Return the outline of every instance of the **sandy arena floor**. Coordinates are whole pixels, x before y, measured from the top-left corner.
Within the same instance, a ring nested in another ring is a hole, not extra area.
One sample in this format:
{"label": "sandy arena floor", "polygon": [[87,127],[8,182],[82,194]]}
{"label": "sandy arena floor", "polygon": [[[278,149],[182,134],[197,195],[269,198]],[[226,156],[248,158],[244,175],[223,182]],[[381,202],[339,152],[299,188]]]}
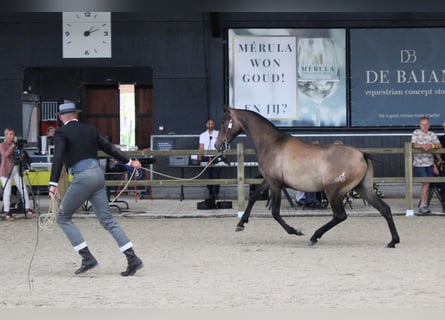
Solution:
{"label": "sandy arena floor", "polygon": [[[285,218],[290,225],[302,228],[307,235],[299,237],[288,235],[268,214],[253,215],[244,232],[233,232],[237,221],[236,210],[230,210],[231,214],[207,215],[200,213],[193,218],[174,219],[172,215],[151,216],[144,213],[129,199],[130,208],[137,213],[128,212],[116,217],[134,243],[136,251],[144,261],[145,267],[133,277],[125,278],[118,274],[126,268],[126,261],[113,240],[90,214],[78,213],[75,220],[100,265],[82,276],[74,276],[73,271],[79,266],[80,256],[74,252],[57,225],[51,234],[38,227],[35,219],[25,219],[19,216],[15,222],[0,221],[0,269],[0,308],[150,308],[155,309],[200,308],[392,308],[442,308],[445,302],[445,216],[409,217],[399,214],[394,217],[401,239],[396,249],[384,248],[391,237],[385,220],[377,214],[357,215],[351,214],[350,218],[327,233],[315,247],[307,247],[307,241],[314,231],[329,220],[328,214],[290,215]],[[197,204],[170,200],[170,213],[175,207],[192,208]],[[156,200],[139,200],[138,206],[155,208]],[[42,213],[46,210],[42,203]]]}

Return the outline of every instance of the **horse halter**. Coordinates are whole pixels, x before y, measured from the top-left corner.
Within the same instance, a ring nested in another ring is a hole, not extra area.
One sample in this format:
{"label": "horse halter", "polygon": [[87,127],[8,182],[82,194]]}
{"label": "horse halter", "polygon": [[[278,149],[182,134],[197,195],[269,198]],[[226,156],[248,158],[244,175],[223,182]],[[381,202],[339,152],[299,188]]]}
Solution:
{"label": "horse halter", "polygon": [[225,134],[222,141],[223,141],[224,146],[224,150],[229,150],[230,148],[230,144],[228,142],[228,137],[231,127],[232,129],[233,122],[231,116],[229,122],[230,123],[228,123]]}

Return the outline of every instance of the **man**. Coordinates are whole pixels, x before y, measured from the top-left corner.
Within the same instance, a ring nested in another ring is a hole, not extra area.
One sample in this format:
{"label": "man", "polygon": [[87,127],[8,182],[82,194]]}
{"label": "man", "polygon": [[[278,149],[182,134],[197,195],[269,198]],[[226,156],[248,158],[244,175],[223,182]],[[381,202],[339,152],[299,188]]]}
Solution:
{"label": "man", "polygon": [[[441,148],[441,145],[435,133],[429,130],[430,125],[430,121],[428,117],[420,117],[419,124],[420,129],[417,129],[413,132],[411,140],[413,148],[420,149],[426,151],[437,148]],[[420,154],[415,154],[413,158],[413,164],[417,177],[433,177],[434,175],[433,169],[434,161],[434,155],[430,153],[424,153]],[[428,205],[429,182],[423,182],[421,189],[421,196],[419,210],[419,214],[426,214],[430,213]]]}
{"label": "man", "polygon": [[[216,150],[215,146],[216,139],[218,135],[218,131],[213,127],[215,127],[214,120],[210,118],[207,120],[206,125],[207,130],[201,133],[199,139],[199,150]],[[207,185],[207,190],[208,188],[210,198],[214,200],[218,197],[219,193],[220,185]],[[212,166],[207,169],[208,175],[207,175],[209,179],[218,178],[220,177],[220,172],[219,168],[215,168]],[[205,155],[203,156],[199,156],[202,162],[207,162],[211,160],[212,156]]]}
{"label": "man", "polygon": [[74,103],[64,103],[59,105],[58,117],[64,126],[57,129],[55,135],[55,153],[53,158],[49,190],[50,196],[58,198],[58,183],[63,164],[68,168],[73,176],[73,180],[62,199],[58,215],[57,222],[71,243],[75,251],[79,252],[82,258],[81,267],[75,271],[75,274],[81,274],[97,266],[97,261],[91,253],[82,235],[72,220],[73,213],[87,200],[92,203],[95,213],[100,223],[113,237],[117,243],[121,252],[125,254],[128,264],[127,269],[120,274],[124,276],[133,276],[137,270],[143,267],[143,262],[135,254],[132,243],[110,213],[108,199],[105,187],[104,174],[97,159],[97,154],[99,149],[132,167],[137,169],[141,167],[139,160],[131,160],[121,151],[115,147],[103,137],[99,135],[96,127],[78,122],[77,115],[81,110],[77,109]]}
{"label": "man", "polygon": [[55,127],[51,126],[49,126],[46,131],[47,147],[54,145],[54,139],[55,131]]}

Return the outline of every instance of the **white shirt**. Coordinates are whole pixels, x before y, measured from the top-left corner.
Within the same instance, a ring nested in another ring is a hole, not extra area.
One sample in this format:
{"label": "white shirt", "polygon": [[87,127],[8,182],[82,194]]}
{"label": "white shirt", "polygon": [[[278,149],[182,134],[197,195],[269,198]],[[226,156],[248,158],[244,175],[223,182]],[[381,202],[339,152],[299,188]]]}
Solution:
{"label": "white shirt", "polygon": [[208,130],[207,130],[200,134],[199,140],[199,144],[203,144],[204,148],[204,150],[216,150],[215,145],[216,139],[218,135],[218,130],[212,130],[214,131],[210,134]]}

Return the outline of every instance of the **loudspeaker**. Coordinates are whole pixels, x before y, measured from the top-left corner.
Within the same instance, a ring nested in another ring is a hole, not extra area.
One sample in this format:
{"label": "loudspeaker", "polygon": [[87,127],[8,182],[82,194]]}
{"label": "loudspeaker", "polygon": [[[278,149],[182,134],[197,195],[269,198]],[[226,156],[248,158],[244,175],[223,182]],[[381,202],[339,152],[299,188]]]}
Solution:
{"label": "loudspeaker", "polygon": [[220,15],[220,13],[216,12],[215,12],[211,12],[210,15],[210,24],[212,37],[218,38],[221,37]]}

